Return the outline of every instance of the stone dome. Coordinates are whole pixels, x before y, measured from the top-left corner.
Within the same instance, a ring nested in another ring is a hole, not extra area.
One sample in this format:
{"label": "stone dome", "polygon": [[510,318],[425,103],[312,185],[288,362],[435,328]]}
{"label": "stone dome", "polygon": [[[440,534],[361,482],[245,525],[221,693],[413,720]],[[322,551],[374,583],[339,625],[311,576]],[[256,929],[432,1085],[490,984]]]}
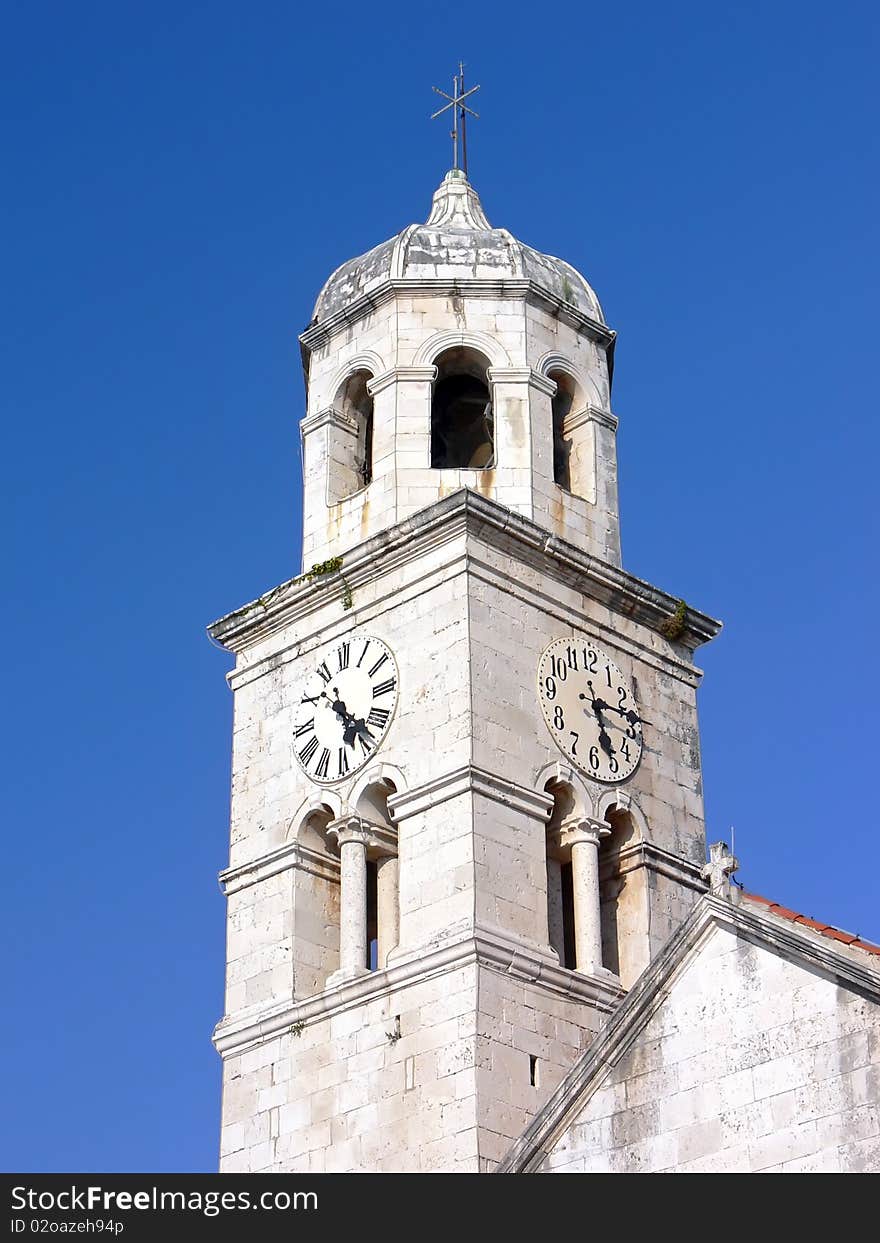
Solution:
{"label": "stone dome", "polygon": [[433,197],[432,211],[426,223],[410,225],[399,234],[337,268],[325,284],[315,304],[312,323],[325,320],[375,286],[391,278],[464,280],[528,279],[598,322],[605,323],[598,297],[583,276],[564,260],[541,253],[517,240],[505,229],[491,228],[477,194],[460,170],[449,171]]}

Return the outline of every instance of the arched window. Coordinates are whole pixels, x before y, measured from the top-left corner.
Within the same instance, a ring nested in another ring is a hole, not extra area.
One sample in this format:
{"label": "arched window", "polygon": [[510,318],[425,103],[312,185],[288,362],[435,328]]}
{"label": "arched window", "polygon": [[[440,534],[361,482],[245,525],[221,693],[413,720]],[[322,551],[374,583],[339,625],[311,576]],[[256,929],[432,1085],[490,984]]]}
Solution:
{"label": "arched window", "polygon": [[340,966],[340,870],[338,853],[331,847],[326,830],[333,817],[331,807],[319,807],[309,812],[298,830],[299,863],[294,872],[294,995],[298,998],[309,996],[324,989],[328,978]]}
{"label": "arched window", "polygon": [[397,791],[394,783],[387,777],[368,784],[357,800],[356,810],[369,833],[370,844],[367,850],[366,879],[366,895],[365,966],[372,971],[385,968],[388,953],[397,946],[399,935],[399,913],[397,832],[392,823],[387,804],[389,797]]}
{"label": "arched window", "polygon": [[572,491],[572,457],[573,441],[566,422],[575,405],[576,389],[573,379],[566,373],[558,370],[549,373],[549,378],[556,382],[557,388],[552,400],[553,459],[554,481],[567,491]]}
{"label": "arched window", "polygon": [[329,448],[329,469],[328,495],[331,502],[339,501],[368,485],[372,481],[373,465],[373,399],[367,387],[372,376],[369,371],[362,369],[354,372],[347,378],[338,391],[334,403],[336,418],[333,424]]}
{"label": "arched window", "polygon": [[611,834],[600,843],[599,858],[600,901],[603,961],[605,966],[619,976],[626,987],[630,986],[641,971],[643,965],[634,954],[634,948],[621,933],[627,922],[627,914],[632,925],[632,906],[637,900],[636,894],[627,890],[626,877],[621,868],[621,852],[638,840],[638,833],[631,813],[624,809],[612,808],[605,812],[605,822],[611,826]]}
{"label": "arched window", "polygon": [[575,799],[570,786],[562,782],[547,782],[546,791],[554,798],[554,805],[547,831],[547,889],[549,942],[558,955],[561,966],[571,970],[576,968],[574,912],[571,861],[569,853],[557,846],[562,824],[574,811]]}
{"label": "arched window", "polygon": [[495,465],[494,435],[494,417],[488,375],[489,361],[476,351],[466,347],[457,347],[445,351],[436,359],[437,375],[433,388],[431,414],[431,468],[489,469]]}

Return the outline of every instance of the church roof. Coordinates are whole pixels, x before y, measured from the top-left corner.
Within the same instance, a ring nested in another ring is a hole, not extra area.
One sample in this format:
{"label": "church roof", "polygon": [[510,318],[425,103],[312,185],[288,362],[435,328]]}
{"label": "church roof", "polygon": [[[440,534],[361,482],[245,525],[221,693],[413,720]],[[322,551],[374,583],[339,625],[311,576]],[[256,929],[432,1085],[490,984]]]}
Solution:
{"label": "church roof", "polygon": [[[708,893],[699,900],[687,918],[639,978],[606,1025],[558,1085],[499,1164],[497,1173],[535,1172],[540,1168],[558,1139],[650,1021],[688,963],[701,952],[705,932],[713,925],[729,929],[750,941],[836,979],[840,985],[851,987],[880,1003],[880,961],[848,952],[854,948],[875,956],[880,948],[843,932],[816,922],[760,897],[738,892],[732,900]],[[823,945],[823,936],[836,944]]]}
{"label": "church roof", "polygon": [[434,195],[431,213],[425,224],[412,224],[394,237],[342,265],[330,277],[317,297],[312,322],[321,322],[386,279],[433,279],[476,280],[512,278],[530,280],[599,323],[606,324],[597,296],[584,277],[564,260],[542,253],[517,240],[508,230],[491,227],[477,194],[460,170],[449,171]]}
{"label": "church roof", "polygon": [[863,950],[868,953],[880,956],[880,946],[832,925],[815,920],[761,896],[745,892],[741,895],[746,901],[766,908],[768,913],[813,930],[823,936],[855,949]]}

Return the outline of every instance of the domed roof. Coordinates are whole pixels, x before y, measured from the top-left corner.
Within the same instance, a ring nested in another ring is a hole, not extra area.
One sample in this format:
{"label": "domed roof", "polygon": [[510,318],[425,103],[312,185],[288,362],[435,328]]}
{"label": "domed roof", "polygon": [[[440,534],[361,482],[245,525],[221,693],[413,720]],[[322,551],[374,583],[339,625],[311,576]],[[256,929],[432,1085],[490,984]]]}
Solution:
{"label": "domed roof", "polygon": [[606,323],[596,294],[581,274],[565,261],[536,251],[515,239],[507,230],[490,227],[478,196],[459,169],[449,172],[434,195],[431,214],[425,224],[409,226],[396,236],[338,268],[325,284],[315,304],[313,322],[323,321],[376,285],[390,278],[484,279],[513,278],[530,280],[600,323]]}

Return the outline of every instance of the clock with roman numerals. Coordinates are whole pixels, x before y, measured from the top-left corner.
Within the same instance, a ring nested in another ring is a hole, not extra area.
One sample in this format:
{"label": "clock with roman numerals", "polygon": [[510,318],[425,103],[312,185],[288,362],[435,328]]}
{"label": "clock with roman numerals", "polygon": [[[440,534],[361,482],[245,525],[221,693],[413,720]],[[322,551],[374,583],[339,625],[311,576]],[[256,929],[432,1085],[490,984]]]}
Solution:
{"label": "clock with roman numerals", "polygon": [[312,781],[329,784],[345,779],[364,765],[378,748],[391,723],[398,697],[398,673],[394,657],[387,645],[373,636],[351,634],[329,650],[302,683],[293,736],[294,753],[301,768]]}

